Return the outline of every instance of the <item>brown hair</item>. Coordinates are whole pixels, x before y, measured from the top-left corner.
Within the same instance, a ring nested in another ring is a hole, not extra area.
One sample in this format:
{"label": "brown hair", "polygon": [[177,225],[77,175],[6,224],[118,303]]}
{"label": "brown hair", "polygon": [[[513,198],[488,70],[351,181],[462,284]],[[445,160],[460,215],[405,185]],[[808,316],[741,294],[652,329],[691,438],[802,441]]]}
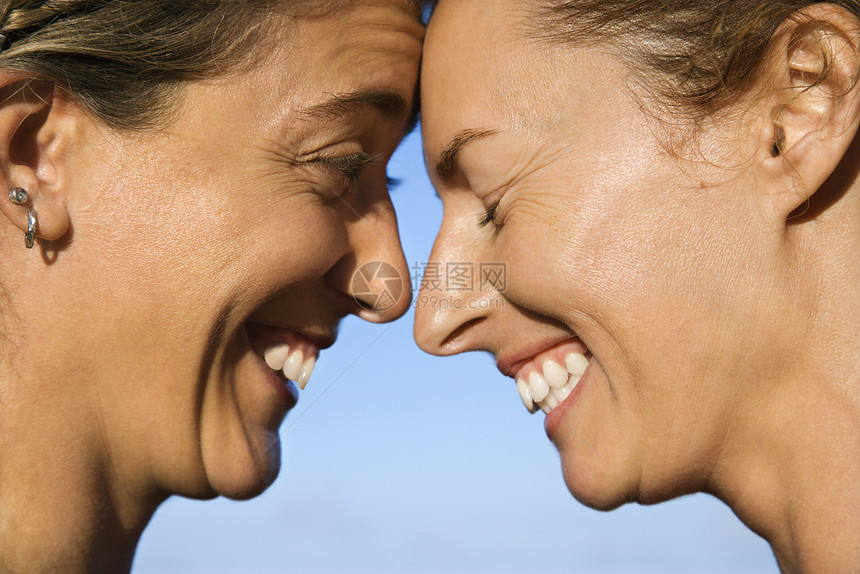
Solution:
{"label": "brown hair", "polygon": [[[266,25],[285,22],[266,17],[277,13],[300,17],[344,9],[344,0],[0,0],[0,33],[6,38],[0,54],[0,69],[24,75],[48,78],[70,92],[83,107],[110,126],[117,128],[143,128],[159,125],[174,108],[179,89],[184,81],[216,77],[254,63],[257,55],[265,53],[265,46],[259,44]],[[419,16],[422,0],[399,0]]]}
{"label": "brown hair", "polygon": [[[561,42],[585,45],[608,41],[633,69],[641,71],[642,84],[664,104],[676,110],[699,116],[710,114],[736,101],[755,81],[756,73],[764,63],[768,44],[780,25],[800,9],[816,4],[816,0],[535,0],[537,13],[535,33],[540,37]],[[833,4],[841,6],[860,18],[860,0],[832,0]],[[829,63],[824,66],[816,83],[820,82],[829,70]]]}
{"label": "brown hair", "polygon": [[0,32],[5,38],[5,48],[0,55],[0,68],[27,76],[47,77],[69,91],[90,112],[111,126],[121,128],[147,127],[157,124],[172,107],[182,81],[220,75],[248,58],[266,15],[280,1],[270,0],[0,0]]}

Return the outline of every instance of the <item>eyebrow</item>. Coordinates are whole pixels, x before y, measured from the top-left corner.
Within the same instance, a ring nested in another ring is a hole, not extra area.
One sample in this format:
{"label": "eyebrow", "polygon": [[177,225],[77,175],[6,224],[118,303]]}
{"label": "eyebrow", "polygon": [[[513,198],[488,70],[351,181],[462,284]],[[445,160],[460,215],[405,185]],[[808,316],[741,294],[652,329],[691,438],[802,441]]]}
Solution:
{"label": "eyebrow", "polygon": [[436,166],[436,173],[444,180],[448,180],[456,173],[457,167],[457,159],[460,152],[468,145],[475,142],[498,133],[498,130],[489,130],[467,129],[456,134],[449,144],[440,155],[440,158]]}
{"label": "eyebrow", "polygon": [[375,109],[385,116],[394,119],[400,119],[408,113],[409,107],[404,98],[395,92],[384,90],[368,90],[356,92],[330,94],[329,99],[324,102],[302,109],[299,114],[315,119],[330,120],[338,120],[363,108],[369,107]]}

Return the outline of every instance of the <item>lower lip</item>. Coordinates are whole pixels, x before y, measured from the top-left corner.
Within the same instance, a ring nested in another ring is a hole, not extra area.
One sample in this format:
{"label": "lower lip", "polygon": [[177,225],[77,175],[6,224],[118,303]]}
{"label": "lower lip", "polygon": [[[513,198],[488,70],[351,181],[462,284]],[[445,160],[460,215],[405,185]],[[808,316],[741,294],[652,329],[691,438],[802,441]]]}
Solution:
{"label": "lower lip", "polygon": [[551,441],[562,421],[577,399],[588,379],[593,366],[589,365],[577,384],[565,400],[561,403],[548,414],[545,419],[545,431]]}
{"label": "lower lip", "polygon": [[248,323],[242,331],[241,336],[248,352],[254,358],[262,377],[266,380],[268,385],[273,389],[277,397],[279,405],[284,412],[284,415],[296,405],[298,401],[299,395],[298,389],[292,381],[286,381],[273,370],[268,365],[263,358],[256,353],[250,341],[250,337],[248,333]]}

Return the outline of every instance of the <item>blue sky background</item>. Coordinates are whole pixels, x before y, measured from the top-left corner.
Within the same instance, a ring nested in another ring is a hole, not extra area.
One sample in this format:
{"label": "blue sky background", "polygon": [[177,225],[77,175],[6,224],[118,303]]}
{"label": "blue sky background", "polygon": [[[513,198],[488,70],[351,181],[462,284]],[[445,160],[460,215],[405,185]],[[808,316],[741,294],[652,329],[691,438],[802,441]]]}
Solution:
{"label": "blue sky background", "polygon": [[[443,359],[424,354],[413,343],[411,313],[394,324],[371,325],[351,317],[343,324],[337,344],[322,354],[312,381],[282,427],[283,467],[279,479],[265,494],[249,502],[170,500],[160,508],[144,535],[135,560],[134,574],[415,573],[676,573],[695,574],[779,572],[767,543],[747,530],[724,504],[702,494],[652,507],[628,506],[606,514],[590,510],[576,502],[564,487],[557,455],[543,432],[543,414],[528,416],[512,382],[498,373],[490,356],[473,354]],[[393,195],[409,266],[426,262],[443,211],[425,175],[418,132],[406,139],[392,161],[389,173],[404,183]]]}

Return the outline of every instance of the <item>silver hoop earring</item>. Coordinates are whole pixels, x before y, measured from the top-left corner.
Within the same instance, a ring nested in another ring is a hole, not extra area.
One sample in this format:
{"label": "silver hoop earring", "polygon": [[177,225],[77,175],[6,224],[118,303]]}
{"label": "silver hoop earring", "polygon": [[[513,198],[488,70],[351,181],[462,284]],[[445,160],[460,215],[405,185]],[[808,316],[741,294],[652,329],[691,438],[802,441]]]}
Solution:
{"label": "silver hoop earring", "polygon": [[29,199],[27,191],[19,187],[15,187],[9,191],[9,198],[12,203],[20,206],[26,204]]}
{"label": "silver hoop earring", "polygon": [[33,247],[36,234],[37,220],[34,210],[31,207],[28,211],[28,221],[27,230],[25,234],[25,247],[30,250]]}
{"label": "silver hoop earring", "polygon": [[[27,230],[25,233],[25,245],[27,249],[32,248],[35,240],[37,224],[37,217],[35,212],[32,208],[28,208],[27,213],[28,220],[27,225]],[[11,202],[16,205],[22,206],[28,203],[29,197],[27,191],[22,188],[17,187],[10,190],[8,195]]]}

